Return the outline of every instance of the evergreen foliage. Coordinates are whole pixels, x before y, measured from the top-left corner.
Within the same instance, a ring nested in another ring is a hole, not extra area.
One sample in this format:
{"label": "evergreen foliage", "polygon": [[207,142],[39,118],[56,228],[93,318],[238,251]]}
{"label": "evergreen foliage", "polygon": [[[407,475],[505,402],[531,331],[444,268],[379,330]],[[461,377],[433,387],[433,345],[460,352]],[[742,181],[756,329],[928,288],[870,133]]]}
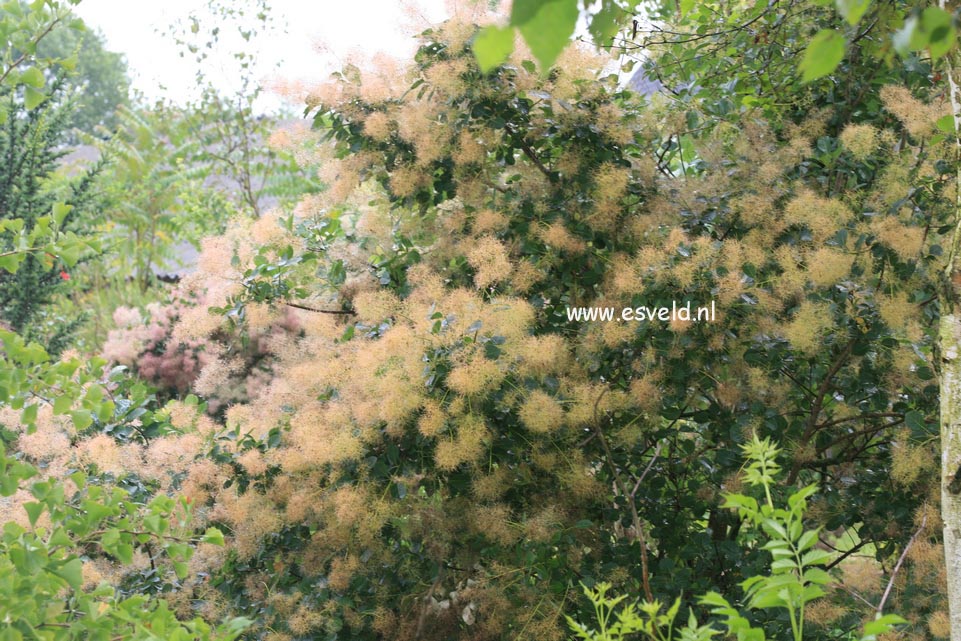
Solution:
{"label": "evergreen foliage", "polygon": [[[0,220],[18,219],[23,221],[23,232],[30,234],[37,225],[49,225],[43,218],[49,215],[56,203],[68,206],[69,210],[57,226],[62,231],[82,231],[99,204],[94,180],[102,166],[96,165],[73,176],[64,176],[59,163],[68,150],[63,144],[76,106],[64,97],[62,84],[56,83],[48,96],[32,109],[27,109],[22,93],[8,90],[4,93],[2,110],[5,116],[0,129]],[[13,330],[32,340],[39,340],[46,344],[51,354],[57,354],[66,346],[72,332],[83,319],[79,317],[64,319],[50,317],[44,312],[54,297],[70,287],[68,265],[57,257],[45,252],[28,252],[15,273],[0,273],[0,318]],[[3,248],[15,248],[18,236],[9,230],[3,237]]]}

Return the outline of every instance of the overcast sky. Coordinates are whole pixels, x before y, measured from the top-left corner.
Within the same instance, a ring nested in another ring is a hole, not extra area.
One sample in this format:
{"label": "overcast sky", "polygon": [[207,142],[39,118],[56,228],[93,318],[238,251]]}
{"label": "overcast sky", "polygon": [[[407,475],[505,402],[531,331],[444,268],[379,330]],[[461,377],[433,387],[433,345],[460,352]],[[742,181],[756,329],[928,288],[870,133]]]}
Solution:
{"label": "overcast sky", "polygon": [[[286,23],[287,34],[249,44],[246,50],[255,54],[265,74],[281,61],[280,74],[288,80],[316,80],[325,78],[338,67],[336,56],[343,57],[356,50],[369,54],[381,51],[397,56],[411,55],[415,43],[402,26],[411,22],[398,0],[271,0],[270,5],[279,25]],[[194,67],[189,59],[180,59],[177,47],[160,33],[179,18],[203,9],[205,0],[165,0],[161,2],[122,0],[82,0],[75,10],[91,28],[102,30],[110,50],[125,54],[135,87],[149,98],[168,97],[180,102],[192,96]],[[437,21],[445,17],[442,0],[418,0],[419,12],[430,21]],[[230,89],[230,74],[217,70],[230,68],[225,58],[211,60],[206,71],[219,79],[223,89]],[[323,43],[335,55],[318,53],[317,43]]]}

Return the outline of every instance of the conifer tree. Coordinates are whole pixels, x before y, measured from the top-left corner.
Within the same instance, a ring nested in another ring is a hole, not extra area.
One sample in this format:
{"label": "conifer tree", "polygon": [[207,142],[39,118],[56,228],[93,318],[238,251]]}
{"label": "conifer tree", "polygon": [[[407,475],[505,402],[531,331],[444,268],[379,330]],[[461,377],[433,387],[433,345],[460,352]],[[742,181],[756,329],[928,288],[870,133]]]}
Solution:
{"label": "conifer tree", "polygon": [[[59,227],[64,230],[77,230],[96,203],[95,177],[99,171],[99,164],[84,170],[75,177],[64,177],[58,165],[68,150],[64,144],[75,107],[58,82],[41,103],[28,109],[22,93],[8,90],[2,97],[3,123],[0,127],[0,220],[21,219],[25,233],[32,231],[41,217],[48,216],[55,203],[61,202],[71,207]],[[0,271],[0,317],[11,329],[32,340],[40,340],[54,355],[63,349],[70,334],[81,322],[80,318],[63,319],[51,318],[45,309],[56,294],[68,287],[69,274],[64,263],[45,252],[29,252],[15,274]],[[19,233],[9,231],[1,238],[5,248],[13,248]]]}

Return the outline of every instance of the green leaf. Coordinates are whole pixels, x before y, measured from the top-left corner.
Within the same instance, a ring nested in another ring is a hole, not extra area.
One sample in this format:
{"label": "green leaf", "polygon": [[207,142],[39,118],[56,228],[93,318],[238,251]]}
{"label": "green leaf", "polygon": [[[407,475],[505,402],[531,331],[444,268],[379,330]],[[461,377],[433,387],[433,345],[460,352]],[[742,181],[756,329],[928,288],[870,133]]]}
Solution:
{"label": "green leaf", "polygon": [[725,502],[721,507],[728,508],[737,508],[746,511],[751,514],[758,512],[758,504],[755,498],[739,494],[724,494]]}
{"label": "green leaf", "polygon": [[700,598],[698,602],[703,605],[708,605],[720,607],[730,607],[729,603],[723,596],[716,592],[711,591]]}
{"label": "green leaf", "polygon": [[97,407],[96,412],[97,418],[102,422],[106,423],[112,418],[116,409],[116,404],[112,401],[108,400],[103,402]]}
{"label": "green leaf", "polygon": [[62,226],[63,222],[68,214],[73,208],[73,206],[61,202],[53,204],[52,212],[53,218],[58,227]]}
{"label": "green leaf", "polygon": [[70,480],[76,485],[78,489],[82,489],[86,482],[86,475],[81,471],[77,471],[69,475]]}
{"label": "green leaf", "polygon": [[129,565],[133,563],[134,549],[130,543],[119,543],[112,551],[118,560],[124,565]]}
{"label": "green leaf", "polygon": [[804,554],[801,559],[802,565],[807,566],[820,564],[828,562],[833,558],[833,554],[828,551],[820,549],[812,549]]}
{"label": "green leaf", "polygon": [[797,544],[798,549],[801,551],[807,550],[809,548],[813,547],[818,540],[818,530],[807,530],[801,536]]}
{"label": "green leaf", "polygon": [[56,415],[64,414],[71,409],[73,401],[71,397],[64,395],[60,395],[54,399],[53,406],[53,413]]}
{"label": "green leaf", "polygon": [[884,633],[888,632],[892,626],[899,624],[907,623],[907,621],[898,615],[891,614],[887,614],[865,624],[863,631],[862,641],[869,641]]}
{"label": "green leaf", "polygon": [[182,580],[188,576],[188,564],[184,562],[174,561],[172,565],[173,565],[174,570],[177,577]]}
{"label": "green leaf", "polygon": [[163,534],[166,531],[168,524],[166,520],[162,518],[160,514],[151,514],[144,518],[143,525],[146,530],[159,536]]}
{"label": "green leaf", "polygon": [[84,398],[85,402],[92,404],[99,404],[104,398],[103,388],[98,385],[91,385],[88,389]]}
{"label": "green leaf", "polygon": [[831,580],[830,574],[819,568],[810,568],[804,572],[802,579],[807,582],[819,585],[827,585]]}
{"label": "green leaf", "polygon": [[514,28],[508,27],[487,26],[479,32],[473,43],[473,52],[482,71],[486,73],[503,63],[513,51],[514,43]]}
{"label": "green leaf", "polygon": [[799,509],[803,509],[804,500],[817,493],[819,487],[815,484],[806,486],[791,494],[788,498],[788,504],[792,511],[796,511]]}
{"label": "green leaf", "polygon": [[793,559],[789,558],[784,558],[773,562],[770,567],[772,571],[792,570],[796,568],[796,563]]}
{"label": "green leaf", "polygon": [[45,100],[46,96],[44,93],[29,85],[25,87],[24,102],[27,110],[33,110]]}
{"label": "green leaf", "polygon": [[79,242],[74,241],[74,242],[62,245],[59,249],[58,255],[68,267],[74,267],[79,260],[82,249],[82,247]]}
{"label": "green leaf", "polygon": [[0,270],[2,270],[12,274],[16,273],[21,263],[25,258],[25,254],[21,252],[0,255]]}
{"label": "green leaf", "polygon": [[810,82],[829,74],[835,70],[843,58],[845,49],[845,39],[841,34],[833,30],[826,29],[818,32],[809,44],[799,65],[799,69],[802,73],[802,82]]}
{"label": "green leaf", "polygon": [[34,502],[24,503],[23,506],[28,515],[31,526],[35,526],[37,521],[42,513],[44,508],[42,504]]}
{"label": "green leaf", "polygon": [[211,527],[206,530],[201,540],[203,543],[207,543],[219,546],[224,546],[224,537],[222,532],[218,528]]}
{"label": "green leaf", "polygon": [[70,72],[75,71],[79,61],[78,56],[75,54],[70,56],[59,60],[59,65],[65,70]]}
{"label": "green leaf", "polygon": [[50,546],[69,547],[73,545],[73,542],[66,530],[59,526],[53,533],[50,538],[49,543]]}
{"label": "green leaf", "polygon": [[21,218],[13,218],[0,221],[0,230],[10,230],[19,233],[24,229],[25,221]]}
{"label": "green leaf", "polygon": [[801,594],[801,600],[805,603],[813,601],[825,595],[827,593],[818,585],[810,584],[805,586]]}
{"label": "green leaf", "polygon": [[576,0],[516,0],[512,6],[511,24],[519,28],[531,51],[540,64],[542,73],[547,71],[567,44],[573,34],[579,14]]}
{"label": "green leaf", "polygon": [[92,424],[93,420],[91,413],[85,410],[76,410],[70,412],[74,425],[77,430],[84,430]]}
{"label": "green leaf", "polygon": [[30,67],[21,74],[20,79],[25,84],[36,89],[39,89],[43,87],[45,83],[45,79],[41,70],[36,67]]}
{"label": "green leaf", "polygon": [[948,114],[938,119],[936,124],[937,128],[941,131],[947,133],[955,133],[955,122],[953,114]]}
{"label": "green leaf", "polygon": [[58,568],[51,570],[54,574],[62,578],[74,589],[79,589],[82,582],[82,561],[78,558],[73,558]]}
{"label": "green leaf", "polygon": [[[619,28],[624,22],[625,15],[623,10],[614,3],[604,3],[601,7],[592,17],[589,26],[589,31],[595,42],[600,46],[610,46],[612,44],[612,39],[616,34]],[[682,15],[685,13],[684,8],[685,2],[682,0],[681,7]]]}
{"label": "green leaf", "polygon": [[842,16],[852,26],[857,25],[860,20],[863,16],[870,4],[871,0],[836,0],[837,9]]}
{"label": "green leaf", "polygon": [[21,417],[21,422],[28,425],[32,425],[36,422],[38,413],[38,408],[37,404],[32,404],[24,408]]}
{"label": "green leaf", "polygon": [[764,528],[786,540],[790,539],[787,531],[783,525],[776,520],[768,518],[763,520],[762,524]]}
{"label": "green leaf", "polygon": [[931,54],[932,58],[936,60],[945,55],[954,46],[956,33],[953,23],[952,15],[946,11],[937,7],[929,6],[924,11],[922,15],[921,24],[927,38],[927,47]]}
{"label": "green leaf", "polygon": [[101,546],[108,550],[112,550],[120,541],[120,530],[116,528],[109,528],[101,535],[100,542]]}

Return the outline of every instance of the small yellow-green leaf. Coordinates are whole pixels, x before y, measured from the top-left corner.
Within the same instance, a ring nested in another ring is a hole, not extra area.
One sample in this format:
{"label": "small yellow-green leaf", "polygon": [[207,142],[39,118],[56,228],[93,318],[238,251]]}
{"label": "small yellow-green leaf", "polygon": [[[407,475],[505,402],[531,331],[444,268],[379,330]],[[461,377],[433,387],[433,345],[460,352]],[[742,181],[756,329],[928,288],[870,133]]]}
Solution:
{"label": "small yellow-green leaf", "polygon": [[116,408],[115,404],[112,400],[108,400],[103,402],[98,406],[96,411],[97,417],[100,421],[106,423],[112,418]]}
{"label": "small yellow-green leaf", "polygon": [[517,26],[541,67],[541,72],[546,73],[562,50],[568,45],[579,15],[577,0],[515,0],[512,6],[511,24]]}
{"label": "small yellow-green leaf", "polygon": [[71,412],[70,412],[74,425],[77,430],[81,430],[85,429],[91,425],[93,421],[90,411],[80,410],[76,410]]}
{"label": "small yellow-green leaf", "polygon": [[82,561],[78,558],[73,558],[65,563],[60,567],[54,570],[53,573],[62,578],[74,589],[79,589],[82,581]]}
{"label": "small yellow-green leaf", "polygon": [[809,44],[799,66],[803,82],[810,82],[829,74],[835,70],[843,58],[845,49],[845,38],[835,30],[826,29],[818,32]]}
{"label": "small yellow-green leaf", "polygon": [[69,71],[75,71],[78,63],[78,55],[73,55],[66,58],[63,58],[58,61],[58,64],[66,70]]}
{"label": "small yellow-green leaf", "polygon": [[871,0],[836,0],[837,9],[842,16],[851,26],[856,25],[860,21],[870,4]]}
{"label": "small yellow-green leaf", "polygon": [[25,87],[24,102],[25,105],[28,110],[33,110],[43,102],[46,97],[44,93],[29,85]]}
{"label": "small yellow-green leaf", "polygon": [[68,214],[73,209],[72,205],[67,204],[60,202],[58,202],[53,205],[52,212],[53,219],[58,227],[62,226],[63,222]]}
{"label": "small yellow-green leaf", "polygon": [[224,537],[221,531],[216,528],[212,527],[207,529],[202,539],[202,542],[220,546],[224,546]]}
{"label": "small yellow-green leaf", "polygon": [[43,505],[36,502],[23,503],[23,507],[28,514],[30,525],[35,527],[36,523],[43,511]]}
{"label": "small yellow-green leaf", "polygon": [[953,114],[947,114],[939,119],[936,123],[937,128],[941,131],[947,133],[954,133],[955,129],[955,122]]}
{"label": "small yellow-green leaf", "polygon": [[23,83],[31,87],[38,89],[42,88],[45,83],[45,79],[41,70],[36,67],[30,67],[21,74],[20,78]]}
{"label": "small yellow-green leaf", "polygon": [[17,272],[18,269],[26,254],[19,252],[7,253],[9,254],[0,255],[0,270],[2,270],[12,274]]}
{"label": "small yellow-green leaf", "polygon": [[175,561],[172,563],[176,576],[181,580],[185,579],[188,575],[188,564],[184,562]]}
{"label": "small yellow-green leaf", "polygon": [[514,42],[514,28],[507,27],[488,26],[481,30],[476,37],[473,44],[473,52],[482,71],[486,73],[504,62],[513,50]]}
{"label": "small yellow-green leaf", "polygon": [[956,31],[953,25],[952,15],[946,11],[937,7],[932,6],[925,9],[922,15],[921,24],[927,39],[927,47],[935,60],[943,56],[955,45]]}
{"label": "small yellow-green leaf", "polygon": [[60,395],[54,399],[53,406],[53,414],[58,415],[63,414],[70,410],[72,406],[73,400],[72,398],[66,395]]}
{"label": "small yellow-green leaf", "polygon": [[28,425],[32,425],[36,422],[38,413],[38,408],[37,404],[32,404],[24,408],[21,415],[21,422]]}
{"label": "small yellow-green leaf", "polygon": [[114,554],[119,561],[124,565],[129,565],[133,562],[134,550],[133,546],[131,544],[122,542],[117,544],[113,551]]}

